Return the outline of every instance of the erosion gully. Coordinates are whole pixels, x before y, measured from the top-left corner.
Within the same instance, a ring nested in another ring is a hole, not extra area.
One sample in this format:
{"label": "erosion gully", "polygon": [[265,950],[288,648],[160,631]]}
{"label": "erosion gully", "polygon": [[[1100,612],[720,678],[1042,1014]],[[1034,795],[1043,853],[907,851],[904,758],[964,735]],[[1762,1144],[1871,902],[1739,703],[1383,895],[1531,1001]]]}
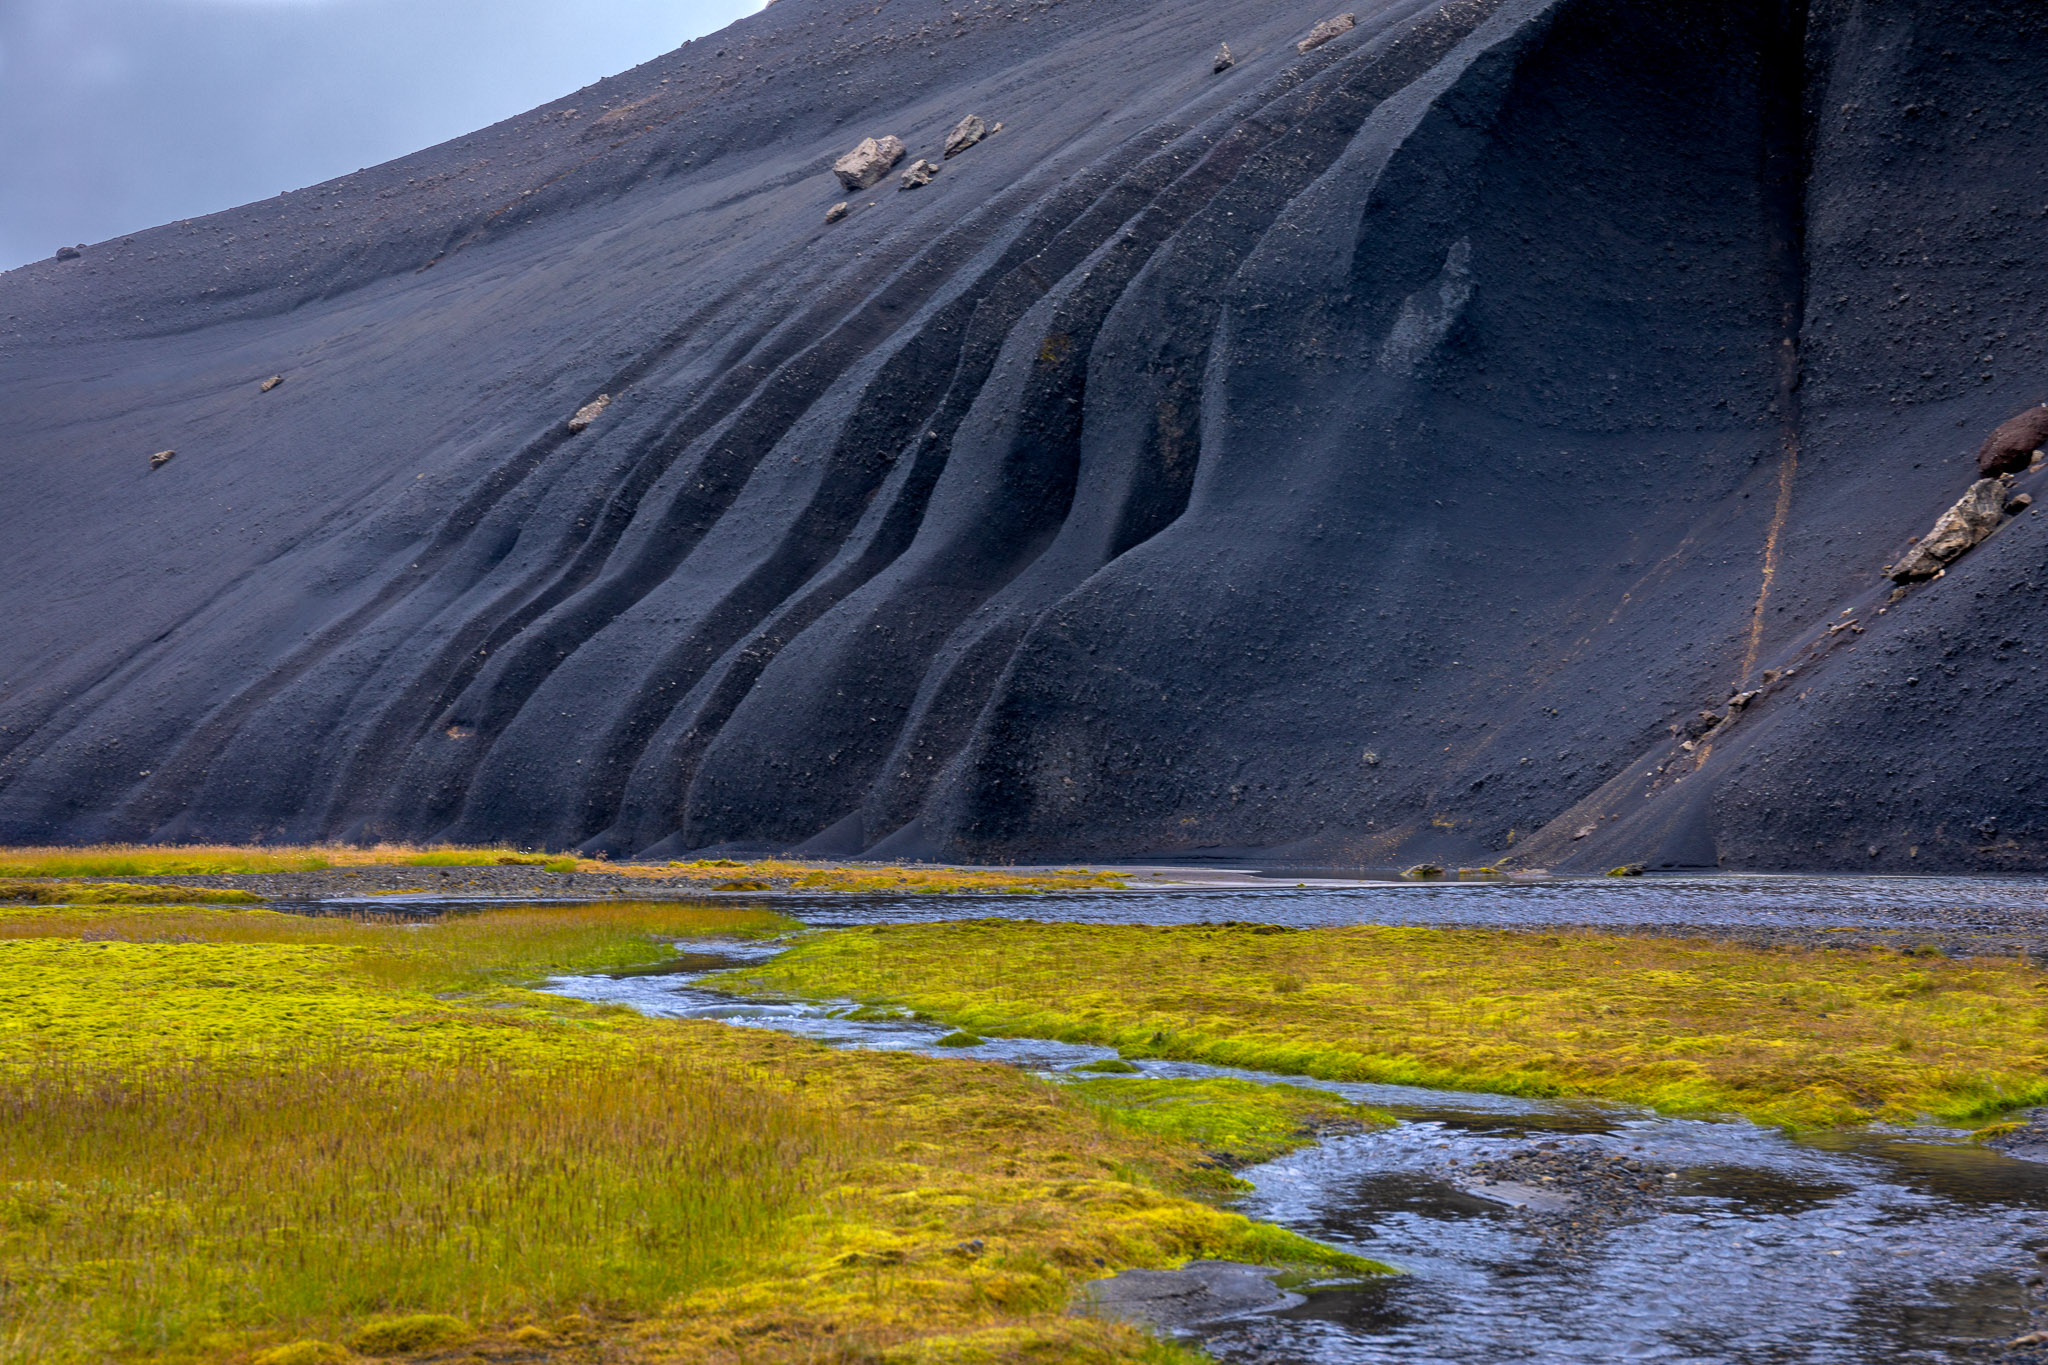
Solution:
{"label": "erosion gully", "polygon": [[[1541,1362],[1647,1360],[1743,1365],[2048,1359],[1996,1346],[2038,1323],[2037,1252],[2048,1258],[2048,1167],[1961,1143],[1954,1130],[1884,1127],[1798,1139],[1750,1124],[1669,1119],[1636,1108],[1314,1080],[1147,1059],[1139,1069],[1150,1077],[1238,1076],[1319,1087],[1398,1115],[1394,1128],[1332,1138],[1241,1174],[1254,1188],[1239,1205],[1245,1213],[1399,1267],[1404,1275],[1364,1286],[1217,1300],[1206,1314],[1199,1295],[1157,1316],[1227,1362]],[[820,898],[781,906],[815,928],[997,915],[1112,923],[1244,920],[1288,924],[1581,925],[1799,936],[1860,930],[1982,942],[2038,942],[2048,926],[2048,882],[2003,880],[1716,878],[1522,884],[1332,885],[1296,875],[1274,888],[990,899]],[[696,944],[668,973],[557,979],[550,989],[666,1017],[696,1017],[796,1034],[839,1046],[962,1056],[934,1045],[946,1028],[913,1022],[838,1018],[848,1002],[761,1001],[720,992],[714,972],[779,952],[778,944]],[[995,1039],[968,1054],[1056,1076],[1111,1051],[1037,1040]]]}

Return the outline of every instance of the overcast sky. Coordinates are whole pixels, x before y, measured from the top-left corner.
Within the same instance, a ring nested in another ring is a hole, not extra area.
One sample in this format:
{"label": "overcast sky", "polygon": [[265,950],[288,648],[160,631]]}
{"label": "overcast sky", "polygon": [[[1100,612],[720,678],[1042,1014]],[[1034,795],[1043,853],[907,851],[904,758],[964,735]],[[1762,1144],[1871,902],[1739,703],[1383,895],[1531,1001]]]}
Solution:
{"label": "overcast sky", "polygon": [[51,254],[61,245],[85,243],[267,197],[402,155],[513,115],[661,54],[761,7],[761,0],[0,0],[0,270]]}

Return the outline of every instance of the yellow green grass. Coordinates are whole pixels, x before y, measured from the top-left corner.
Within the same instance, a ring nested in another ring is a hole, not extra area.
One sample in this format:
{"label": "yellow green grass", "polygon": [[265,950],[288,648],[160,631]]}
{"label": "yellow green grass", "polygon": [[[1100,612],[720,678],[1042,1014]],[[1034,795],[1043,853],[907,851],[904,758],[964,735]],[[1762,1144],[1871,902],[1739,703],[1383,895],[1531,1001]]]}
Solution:
{"label": "yellow green grass", "polygon": [[714,891],[799,891],[847,894],[1022,894],[1091,889],[1124,889],[1124,874],[1087,868],[1021,869],[839,863],[782,859],[703,859],[662,863],[626,863],[505,848],[378,844],[245,847],[128,845],[0,848],[0,879],[162,876],[232,876],[376,867],[472,867],[502,865],[537,866],[548,872],[603,872],[621,877],[682,881]]}
{"label": "yellow green grass", "polygon": [[362,846],[328,845],[251,847],[224,845],[161,846],[153,845],[107,845],[84,847],[0,847],[0,878],[54,877],[213,876],[306,872],[350,867],[536,865],[551,871],[574,871],[580,866],[604,866],[571,856],[534,853],[503,847],[421,847],[410,845],[383,844]]}
{"label": "yellow green grass", "polygon": [[1190,1197],[1224,1187],[1203,1148],[1329,1120],[1329,1101],[1133,1089],[1072,1095],[1004,1066],[834,1051],[779,1035],[698,1021],[659,1021],[524,990],[535,976],[645,963],[685,936],[778,933],[787,923],[758,909],[611,903],[499,910],[420,925],[193,906],[0,907],[0,1361],[10,1365],[139,1360],[324,1365],[359,1354],[443,1350],[532,1359],[742,1362],[1189,1361],[1181,1349],[1063,1311],[1078,1284],[1118,1269],[1221,1255],[1358,1275],[1376,1268]]}
{"label": "yellow green grass", "polygon": [[260,903],[260,898],[248,891],[151,884],[33,880],[0,881],[0,903],[56,905],[235,903],[249,904]]}
{"label": "yellow green grass", "polygon": [[1293,932],[1258,926],[1154,928],[977,921],[826,932],[732,981],[737,987],[909,1007],[976,1034],[1044,1037],[1113,1046],[1129,1057],[1168,1057],[1319,1077],[1548,1096],[1586,1096],[1645,1104],[1668,1112],[1742,1115],[1799,1128],[1925,1116],[1965,1125],[2048,1100],[2048,977],[2019,961],[1924,959],[1883,951],[1763,949],[1722,942],[1566,932],[1552,934],[1360,927]]}

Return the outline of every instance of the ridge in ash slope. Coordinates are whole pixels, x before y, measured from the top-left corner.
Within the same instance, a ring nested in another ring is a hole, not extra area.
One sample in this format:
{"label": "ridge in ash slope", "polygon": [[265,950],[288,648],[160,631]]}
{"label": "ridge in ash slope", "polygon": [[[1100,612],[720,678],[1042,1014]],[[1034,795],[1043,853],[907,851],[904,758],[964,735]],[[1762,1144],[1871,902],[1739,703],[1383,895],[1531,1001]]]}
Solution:
{"label": "ridge in ash slope", "polygon": [[[1938,0],[1367,0],[1351,30],[1300,52],[1326,0],[779,1],[755,18],[527,116],[353,177],[0,275],[0,449],[10,493],[0,508],[0,839],[462,838],[636,852],[758,848],[962,858],[1239,856],[1370,865],[1502,855],[1532,864],[2037,869],[2047,865],[2042,519],[2022,513],[1937,579],[1895,599],[1881,571],[1967,487],[1982,434],[2047,395],[2048,165],[2033,104],[2048,78],[2048,14]],[[888,134],[942,169],[924,188],[842,191],[830,163],[864,137]],[[969,112],[1003,128],[950,159],[941,143]]]}

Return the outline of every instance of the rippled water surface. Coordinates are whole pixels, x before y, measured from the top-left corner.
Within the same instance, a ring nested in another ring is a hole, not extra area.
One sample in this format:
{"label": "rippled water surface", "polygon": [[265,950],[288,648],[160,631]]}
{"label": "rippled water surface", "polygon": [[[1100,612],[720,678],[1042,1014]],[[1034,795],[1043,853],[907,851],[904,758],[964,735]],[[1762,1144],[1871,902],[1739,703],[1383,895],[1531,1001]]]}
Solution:
{"label": "rippled water surface", "polygon": [[1541,925],[1927,929],[1985,933],[2048,931],[2048,878],[1718,876],[1532,879],[1527,881],[1397,882],[1331,885],[1310,877],[1300,888],[1275,875],[1271,886],[1178,891],[983,897],[964,909],[961,897],[904,896],[792,898],[793,911],[812,924],[840,925],[966,918],[978,913],[1102,923],[1169,923],[1240,919],[1307,927],[1355,924],[1536,926]]}
{"label": "rippled water surface", "polygon": [[[1398,1114],[1394,1129],[1333,1139],[1242,1174],[1255,1186],[1243,1211],[1400,1267],[1406,1274],[1368,1288],[1319,1293],[1295,1307],[1204,1326],[1201,1338],[1221,1359],[1248,1362],[1528,1362],[1650,1360],[1719,1365],[1848,1365],[1983,1361],[1986,1345],[2026,1329],[2021,1277],[2048,1242],[2048,1168],[1954,1143],[1954,1132],[1893,1130],[1801,1142],[1749,1124],[1673,1120],[1626,1107],[1309,1080],[1150,1059],[1137,1063],[1145,1076],[1238,1076],[1316,1086]],[[1671,914],[1671,923],[1849,923],[1860,914],[1887,925],[1916,910],[1914,899],[1997,926],[2041,915],[2048,888],[2033,882],[1824,881],[1820,906],[1804,878],[1514,886],[1408,886],[1033,899],[1032,917],[1157,923],[1235,918],[1287,923],[1597,923],[1599,915]],[[838,1018],[843,1006],[731,997],[693,971],[680,974],[562,978],[551,989],[660,1016],[710,1018],[808,1036],[834,1045],[962,1056],[935,1045],[945,1026]],[[1586,1237],[1569,1233],[1570,1214],[1529,1215],[1486,1197],[1464,1171],[1475,1161],[1516,1155],[1547,1139],[1647,1162],[1666,1193],[1633,1219]],[[960,917],[957,899],[806,902],[801,916],[818,925]],[[1054,1075],[1114,1053],[1098,1047],[999,1038],[966,1054]],[[725,944],[689,963],[700,969],[774,954],[777,945]]]}

